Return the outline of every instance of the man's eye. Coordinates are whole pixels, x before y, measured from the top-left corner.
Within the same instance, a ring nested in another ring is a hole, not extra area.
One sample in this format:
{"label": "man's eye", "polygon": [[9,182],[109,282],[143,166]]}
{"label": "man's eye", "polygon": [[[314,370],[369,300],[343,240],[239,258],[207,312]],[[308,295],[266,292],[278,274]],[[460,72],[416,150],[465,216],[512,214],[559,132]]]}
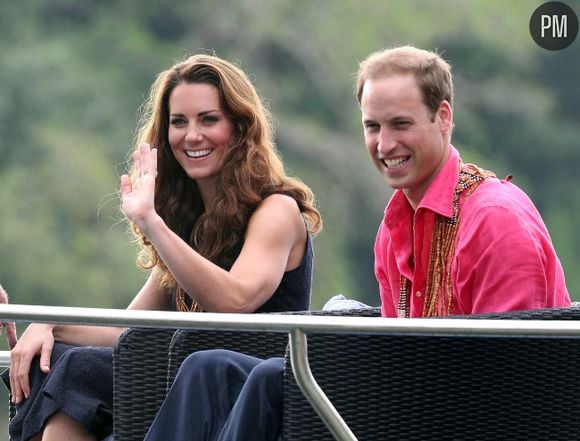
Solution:
{"label": "man's eye", "polygon": [[410,125],[410,123],[409,121],[401,120],[399,121],[395,121],[393,124],[394,127],[397,128],[401,129],[406,128]]}

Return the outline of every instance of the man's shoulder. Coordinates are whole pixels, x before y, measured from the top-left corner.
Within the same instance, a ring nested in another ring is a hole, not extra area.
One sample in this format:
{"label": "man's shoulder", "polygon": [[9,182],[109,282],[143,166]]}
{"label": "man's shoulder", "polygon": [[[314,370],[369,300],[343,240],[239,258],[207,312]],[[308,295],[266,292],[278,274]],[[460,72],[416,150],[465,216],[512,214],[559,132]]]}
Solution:
{"label": "man's shoulder", "polygon": [[526,222],[539,223],[543,224],[540,214],[532,201],[524,191],[512,183],[507,180],[492,178],[488,178],[479,184],[475,191],[464,200],[461,210],[461,224],[469,229],[469,225],[486,223],[499,224],[517,219],[526,220]]}
{"label": "man's shoulder", "polygon": [[533,205],[532,201],[523,190],[508,180],[493,178],[487,178],[477,186],[477,187],[467,198],[464,203],[464,209],[479,209],[487,207],[492,207],[515,208],[521,206],[526,206]]}

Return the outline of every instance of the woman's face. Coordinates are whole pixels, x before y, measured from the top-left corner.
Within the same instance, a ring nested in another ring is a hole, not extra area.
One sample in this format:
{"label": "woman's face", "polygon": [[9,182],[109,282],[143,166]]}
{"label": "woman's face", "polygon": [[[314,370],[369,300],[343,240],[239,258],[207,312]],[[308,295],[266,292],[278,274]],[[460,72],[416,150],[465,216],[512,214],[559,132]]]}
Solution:
{"label": "woman's face", "polygon": [[200,189],[209,184],[215,186],[215,180],[221,171],[225,154],[230,147],[234,131],[234,125],[230,117],[226,115],[221,105],[218,90],[215,86],[203,83],[180,83],[171,93],[169,99],[169,120],[168,139],[175,158],[190,178],[196,180]]}

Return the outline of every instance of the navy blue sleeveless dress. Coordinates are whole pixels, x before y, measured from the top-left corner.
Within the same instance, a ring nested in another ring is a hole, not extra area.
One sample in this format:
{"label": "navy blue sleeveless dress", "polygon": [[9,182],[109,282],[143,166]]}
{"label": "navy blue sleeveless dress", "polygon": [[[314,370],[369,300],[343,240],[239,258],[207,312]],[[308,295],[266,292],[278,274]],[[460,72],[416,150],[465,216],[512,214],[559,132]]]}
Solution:
{"label": "navy blue sleeveless dress", "polygon": [[[60,409],[80,423],[100,440],[112,435],[113,428],[113,378],[112,347],[76,347],[57,342],[52,353],[50,374],[45,374],[39,370],[39,356],[33,360],[30,375],[31,393],[28,399],[18,406],[16,415],[9,423],[9,433],[12,441],[27,441],[42,430],[49,417]],[[258,313],[308,310],[310,305],[313,261],[312,238],[308,235],[306,250],[301,263],[297,268],[285,273],[278,288],[268,301],[254,312]],[[5,385],[9,388],[8,370],[1,375]]]}

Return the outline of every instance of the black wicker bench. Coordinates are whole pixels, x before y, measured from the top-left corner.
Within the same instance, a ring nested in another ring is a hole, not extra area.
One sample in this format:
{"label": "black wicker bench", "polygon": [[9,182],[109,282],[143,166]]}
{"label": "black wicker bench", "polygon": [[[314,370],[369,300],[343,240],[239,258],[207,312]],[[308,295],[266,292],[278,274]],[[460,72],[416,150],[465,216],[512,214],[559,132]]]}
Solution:
{"label": "black wicker bench", "polygon": [[[349,335],[313,334],[308,336],[309,358],[313,374],[359,440],[440,439],[515,439],[570,439],[580,432],[580,419],[571,417],[580,413],[580,374],[575,367],[580,365],[580,339],[547,337],[490,337],[414,335]],[[131,329],[122,336],[115,350],[115,441],[142,440],[182,360],[193,351],[212,348],[226,348],[261,357],[280,356],[286,351],[287,334],[268,332],[252,332]],[[333,440],[332,436],[297,387],[286,356],[286,362],[283,437],[285,441],[302,440]],[[449,318],[497,319],[580,320],[580,304],[566,308],[486,314]],[[380,316],[379,307],[360,310],[303,312],[299,314]],[[154,351],[154,340],[161,343]]]}
{"label": "black wicker bench", "polygon": [[[580,337],[500,336],[445,335],[437,336],[417,333],[412,335],[351,335],[313,334],[308,337],[309,361],[314,377],[359,440],[567,440],[580,438]],[[287,353],[284,384],[283,440],[288,441],[329,441],[334,439],[302,394],[293,378]],[[567,308],[449,317],[476,319],[562,320],[580,320],[580,306]]]}
{"label": "black wicker bench", "polygon": [[[192,352],[205,349],[224,348],[241,352],[258,357],[265,358],[284,355],[288,340],[287,333],[235,331],[189,330],[130,328],[120,337],[114,349],[114,441],[142,441],[164,398],[167,390],[184,358]],[[373,307],[369,309],[341,311],[314,311],[294,312],[289,314],[328,315],[342,316],[346,315],[367,316],[380,316],[380,308]]]}

